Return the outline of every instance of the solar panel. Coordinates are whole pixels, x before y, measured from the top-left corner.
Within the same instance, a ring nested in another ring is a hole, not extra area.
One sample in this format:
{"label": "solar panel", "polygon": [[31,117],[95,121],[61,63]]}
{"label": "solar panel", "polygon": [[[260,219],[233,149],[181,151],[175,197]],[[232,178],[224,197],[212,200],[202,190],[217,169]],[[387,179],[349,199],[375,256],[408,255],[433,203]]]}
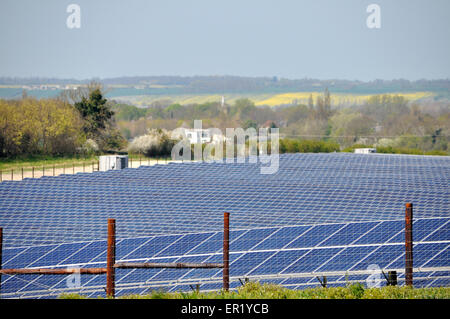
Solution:
{"label": "solar panel", "polygon": [[[385,242],[383,237],[373,236],[363,244],[358,244],[356,240],[346,242],[342,241],[344,230],[348,230],[347,235],[352,239],[363,236],[359,233],[355,234],[354,229],[366,230],[368,235],[373,229],[373,222],[329,224],[310,226],[286,226],[255,229],[232,232],[230,248],[230,274],[236,283],[239,279],[250,278],[254,280],[274,280],[289,287],[305,287],[319,284],[315,277],[319,274],[329,274],[328,282],[333,285],[357,280],[365,282],[369,274],[355,275],[354,271],[366,271],[369,265],[375,264],[383,270],[400,270],[399,279],[402,279],[401,270],[404,266],[404,243],[400,241]],[[221,241],[221,233],[209,232],[205,233],[124,239],[117,242],[117,262],[135,261],[150,262],[221,262],[222,254],[221,247],[216,244]],[[105,267],[106,241],[76,243],[4,249],[4,268],[35,267],[55,268],[64,267]],[[426,236],[414,245],[414,266],[419,272],[417,287],[437,284],[446,278],[448,284],[450,268],[448,255],[450,250],[450,218],[437,218],[433,219],[415,219],[415,229],[420,233],[422,227],[428,228],[437,225],[434,238]],[[127,270],[119,269],[116,273],[116,284],[119,294],[129,294],[136,289],[143,293],[158,287],[164,287],[168,290],[181,289],[184,282],[201,284],[201,289],[205,289],[214,283],[220,286],[222,271],[217,269],[141,269]],[[67,278],[53,275],[33,275],[5,277],[2,282],[2,297],[21,297],[50,296],[72,291],[66,284]],[[83,276],[81,288],[77,287],[75,291],[97,296],[104,296],[105,275]],[[385,231],[394,239],[399,231],[395,225],[398,221],[389,221],[395,227],[387,227]],[[314,228],[330,236],[324,236],[322,241],[315,240]],[[198,250],[191,248],[195,245],[211,248]],[[259,244],[253,245],[255,238],[259,238]],[[281,240],[275,240],[276,233]]]}
{"label": "solar panel", "polygon": [[[414,202],[414,268],[425,267],[416,281],[421,286],[448,284],[450,229],[449,189],[450,157],[337,154],[281,154],[279,171],[272,175],[260,174],[261,163],[193,163],[160,165],[88,174],[62,175],[55,177],[0,183],[0,224],[4,229],[4,245],[3,268],[38,267],[103,267],[106,260],[106,218],[115,218],[117,223],[117,257],[124,261],[178,262],[183,261],[206,262],[221,262],[223,211],[231,212],[231,264],[232,288],[239,284],[238,278],[248,277],[257,280],[271,280],[295,289],[317,285],[316,273],[327,273],[329,285],[341,285],[349,281],[366,279],[368,275],[353,273],[367,270],[368,265],[375,264],[386,270],[404,268],[404,203]],[[117,294],[144,293],[161,287],[173,291],[199,282],[203,290],[221,288],[221,269],[122,269],[117,271]],[[13,297],[55,296],[69,290],[65,276],[26,275],[22,276],[3,276],[1,295]],[[75,290],[92,296],[104,294],[105,275],[83,276],[82,287]],[[399,279],[404,280],[403,274],[399,271]]]}

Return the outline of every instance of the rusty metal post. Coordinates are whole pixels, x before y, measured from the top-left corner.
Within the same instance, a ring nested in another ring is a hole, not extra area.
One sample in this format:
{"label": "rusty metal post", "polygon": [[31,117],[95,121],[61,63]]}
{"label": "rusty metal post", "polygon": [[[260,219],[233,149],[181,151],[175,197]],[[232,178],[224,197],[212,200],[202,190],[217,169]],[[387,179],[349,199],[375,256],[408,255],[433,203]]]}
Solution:
{"label": "rusty metal post", "polygon": [[25,179],[24,178],[24,170],[22,166],[21,168],[21,180]]}
{"label": "rusty metal post", "polygon": [[108,223],[107,254],[107,280],[106,293],[107,297],[114,298],[115,294],[115,266],[114,268],[115,262],[115,244],[116,246],[115,239],[116,235],[115,234],[115,219],[108,219]]}
{"label": "rusty metal post", "polygon": [[53,164],[53,176],[55,176],[55,164]]}
{"label": "rusty metal post", "polygon": [[32,168],[32,178],[34,178],[34,165]]}
{"label": "rusty metal post", "polygon": [[83,174],[85,171],[85,163],[83,161]]}
{"label": "rusty metal post", "polygon": [[229,289],[229,213],[225,211],[224,216],[224,224],[223,245],[223,289],[226,291],[230,290]]}
{"label": "rusty metal post", "polygon": [[13,181],[14,180],[13,175],[13,168],[11,171],[11,180]]}
{"label": "rusty metal post", "polygon": [[2,170],[0,170],[0,182],[2,182],[3,174]]}
{"label": "rusty metal post", "polygon": [[43,164],[42,171],[42,176],[45,176],[45,167]]}
{"label": "rusty metal post", "polygon": [[413,285],[413,231],[412,227],[413,219],[413,207],[412,203],[406,203],[405,222],[405,283],[408,287]]}

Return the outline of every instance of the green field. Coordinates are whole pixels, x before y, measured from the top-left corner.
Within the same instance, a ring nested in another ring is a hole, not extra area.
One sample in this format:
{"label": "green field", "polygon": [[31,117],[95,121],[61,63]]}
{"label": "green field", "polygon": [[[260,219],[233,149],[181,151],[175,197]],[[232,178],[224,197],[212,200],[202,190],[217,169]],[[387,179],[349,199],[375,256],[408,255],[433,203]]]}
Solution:
{"label": "green field", "polygon": [[29,170],[33,167],[41,167],[43,166],[50,167],[60,168],[66,165],[70,165],[74,164],[77,166],[85,164],[85,165],[89,165],[93,162],[97,163],[98,159],[98,156],[86,157],[75,156],[73,157],[63,157],[41,156],[32,156],[34,157],[12,158],[4,158],[0,159],[0,170],[6,171],[12,169],[14,170],[24,168],[25,170]]}
{"label": "green field", "polygon": [[[42,168],[42,166],[49,167],[62,168],[63,166],[76,165],[74,166],[91,165],[93,162],[97,168],[98,156],[83,157],[79,156],[67,157],[35,156],[34,157],[14,158],[4,158],[0,159],[0,170],[4,171],[8,171],[12,169],[17,170],[23,168],[26,170],[31,170],[32,167],[38,168]],[[141,161],[144,163],[149,160],[153,161],[158,160],[166,161],[164,160],[170,160],[170,158],[150,158],[143,155],[129,154],[129,159],[133,161]]]}

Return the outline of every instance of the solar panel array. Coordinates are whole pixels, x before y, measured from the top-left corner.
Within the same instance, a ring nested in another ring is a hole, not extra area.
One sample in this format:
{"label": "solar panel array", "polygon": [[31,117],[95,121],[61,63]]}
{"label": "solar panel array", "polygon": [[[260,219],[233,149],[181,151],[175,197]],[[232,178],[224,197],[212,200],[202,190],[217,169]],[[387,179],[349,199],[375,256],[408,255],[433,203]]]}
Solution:
{"label": "solar panel array", "polygon": [[[117,225],[117,261],[181,262],[222,262],[223,211],[230,212],[231,240],[230,247],[231,287],[237,287],[243,279],[275,282],[294,289],[319,285],[316,277],[326,275],[329,287],[379,277],[381,285],[386,284],[381,273],[371,273],[372,265],[384,271],[398,270],[400,285],[404,280],[404,211],[406,202],[414,202],[414,261],[416,286],[449,286],[449,257],[450,235],[449,193],[450,157],[341,154],[281,154],[279,171],[272,175],[260,174],[261,163],[181,163],[104,172],[60,176],[0,183],[0,224],[4,229],[4,245],[3,268],[104,267],[106,259],[106,218],[115,218]],[[190,290],[191,285],[199,284],[202,290],[220,289],[221,285],[221,269],[117,269],[116,274],[117,294],[145,293],[152,289]],[[105,275],[81,275],[80,287],[69,284],[70,276],[36,275],[3,276],[1,292],[3,297],[47,297],[74,291],[93,296],[104,295]]]}
{"label": "solar panel array", "polygon": [[[329,286],[343,285],[356,281],[365,283],[371,273],[368,266],[375,265],[384,271],[395,270],[399,272],[399,282],[404,281],[404,221],[379,221],[375,222],[328,224],[275,227],[232,231],[230,235],[230,263],[231,287],[237,287],[245,279],[274,282],[296,289],[320,285],[315,276],[327,275]],[[222,232],[206,232],[192,234],[159,236],[124,239],[117,242],[117,262],[222,262]],[[415,237],[414,253],[415,285],[423,287],[448,285],[450,281],[450,218],[416,219],[413,225]],[[106,253],[106,240],[22,248],[12,248],[4,250],[4,268],[68,268],[105,267]],[[164,289],[168,291],[190,290],[190,285],[200,284],[200,290],[217,290],[221,288],[222,269],[139,269],[131,270],[117,269],[116,274],[116,288],[118,296],[134,293],[147,293],[152,290]],[[2,296],[16,298],[57,296],[63,293],[77,292],[92,297],[105,295],[106,275],[81,276],[79,286],[70,287],[66,276],[48,275],[18,275],[4,278],[2,284]],[[379,272],[378,277],[380,286],[387,284]]]}
{"label": "solar panel array", "polygon": [[261,163],[224,164],[208,163],[172,164],[104,172],[82,173],[11,182],[7,181],[0,184],[0,224],[12,234],[4,245],[10,247],[90,240],[105,238],[104,226],[107,218],[116,218],[120,229],[118,233],[122,238],[173,233],[199,232],[222,229],[222,212],[230,212],[232,217],[231,227],[243,229],[258,227],[339,222],[389,220],[402,218],[406,201],[414,203],[414,216],[419,217],[447,217],[450,211],[449,203],[450,157],[342,154],[281,154],[278,173],[271,175],[260,174]]}

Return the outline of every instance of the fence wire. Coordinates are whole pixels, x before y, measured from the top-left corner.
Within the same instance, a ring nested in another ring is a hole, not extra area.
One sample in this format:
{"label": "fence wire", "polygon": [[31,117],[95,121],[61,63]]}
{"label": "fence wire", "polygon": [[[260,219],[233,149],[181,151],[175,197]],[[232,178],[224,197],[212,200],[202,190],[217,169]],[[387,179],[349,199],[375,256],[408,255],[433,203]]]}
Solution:
{"label": "fence wire", "polygon": [[[249,281],[278,284],[291,289],[344,286],[354,283],[361,283],[366,287],[382,287],[388,285],[405,285],[405,222],[401,220],[392,221],[339,223],[244,229],[230,229],[230,288],[235,289]],[[79,268],[106,268],[107,241],[103,239],[82,242],[10,248],[3,249],[3,269],[25,268],[30,269],[73,269],[75,273],[66,275],[2,275],[1,298],[53,298],[69,293],[76,293],[90,297],[105,296],[106,274],[94,275],[76,273]],[[116,243],[116,263],[223,263],[223,232],[207,232],[118,239]],[[117,269],[115,278],[116,296],[135,294],[145,294],[157,291],[175,292],[196,290],[205,291],[216,291],[222,289],[223,269],[189,269],[158,268],[154,269]],[[413,278],[415,287],[431,287],[450,286],[449,246],[450,218],[425,218],[413,220]],[[4,230],[3,241],[8,242],[8,232]],[[117,233],[121,231],[120,223],[117,224]]]}

